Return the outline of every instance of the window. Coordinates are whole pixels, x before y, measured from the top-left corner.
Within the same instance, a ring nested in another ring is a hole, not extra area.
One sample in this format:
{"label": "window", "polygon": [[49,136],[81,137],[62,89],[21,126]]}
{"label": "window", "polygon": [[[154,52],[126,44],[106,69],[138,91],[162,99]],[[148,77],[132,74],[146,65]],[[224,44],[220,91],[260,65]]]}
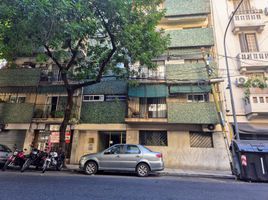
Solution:
{"label": "window", "polygon": [[213,148],[213,142],[212,133],[208,132],[190,132],[190,147],[195,148]]}
{"label": "window", "polygon": [[259,97],[259,99],[260,103],[264,103],[264,97]]}
{"label": "window", "polygon": [[0,151],[7,152],[11,152],[11,150],[7,147],[3,145],[0,145]]}
{"label": "window", "polygon": [[[245,13],[249,13],[251,9],[250,0],[244,0],[242,4],[241,5],[238,10],[238,15],[239,13],[241,14]],[[234,3],[234,9],[236,9],[240,2],[240,0],[235,0]]]}
{"label": "window", "polygon": [[124,153],[123,149],[123,145],[118,145],[114,146],[105,151],[104,154],[123,154]]}
{"label": "window", "polygon": [[83,101],[86,102],[93,102],[100,101],[104,101],[104,95],[84,95],[83,97]]}
{"label": "window", "polygon": [[242,53],[243,52],[257,52],[259,51],[257,42],[257,38],[255,33],[241,33],[243,34],[239,34],[240,44]]}
{"label": "window", "polygon": [[268,97],[266,97],[266,103],[268,103]]}
{"label": "window", "polygon": [[257,97],[253,97],[253,103],[258,103],[258,98]]}
{"label": "window", "polygon": [[187,101],[190,102],[208,102],[208,94],[191,94],[187,95]]}
{"label": "window", "polygon": [[147,146],[167,146],[168,144],[167,131],[140,131],[139,136],[140,140],[140,144]]}
{"label": "window", "polygon": [[26,99],[26,97],[24,96],[11,96],[10,98],[10,102],[13,103],[25,103]]}
{"label": "window", "polygon": [[126,96],[124,95],[107,95],[105,99],[107,101],[126,101]]}
{"label": "window", "polygon": [[139,148],[135,145],[127,145],[126,154],[140,154],[140,152]]}

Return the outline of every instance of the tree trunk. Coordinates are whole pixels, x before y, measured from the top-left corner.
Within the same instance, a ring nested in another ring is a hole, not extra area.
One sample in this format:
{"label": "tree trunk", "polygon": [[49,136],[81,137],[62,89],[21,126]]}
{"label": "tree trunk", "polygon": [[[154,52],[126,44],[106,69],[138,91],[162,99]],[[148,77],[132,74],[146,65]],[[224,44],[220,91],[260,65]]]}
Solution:
{"label": "tree trunk", "polygon": [[74,90],[69,88],[67,88],[67,95],[68,93],[67,99],[67,103],[65,109],[64,118],[62,124],[61,122],[60,131],[60,151],[65,152],[65,144],[66,146],[65,139],[65,134],[67,126],[71,117],[73,106],[73,100]]}

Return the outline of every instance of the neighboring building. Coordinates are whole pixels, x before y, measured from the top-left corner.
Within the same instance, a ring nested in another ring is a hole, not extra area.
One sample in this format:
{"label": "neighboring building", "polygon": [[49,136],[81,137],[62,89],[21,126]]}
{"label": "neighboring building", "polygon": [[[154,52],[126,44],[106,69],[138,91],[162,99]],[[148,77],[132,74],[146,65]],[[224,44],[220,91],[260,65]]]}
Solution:
{"label": "neighboring building", "polygon": [[[20,68],[5,68],[0,70],[0,123],[3,127],[0,133],[0,143],[5,144],[12,148],[16,145],[20,149],[25,148],[29,150],[31,145],[43,150],[45,149],[47,144],[54,148],[58,148],[59,132],[60,123],[63,121],[64,107],[65,107],[67,94],[58,74],[57,68],[50,64],[37,64],[33,58],[21,58],[16,61],[16,63]],[[73,121],[79,119],[79,110],[81,99],[80,91],[77,91],[74,96],[74,105],[75,105],[72,118]],[[71,150],[72,130],[71,131],[71,124],[66,132],[67,144],[66,146],[67,158],[70,157]]]}
{"label": "neighboring building", "polygon": [[[240,135],[241,139],[268,139],[268,90],[267,86],[268,70],[268,42],[267,38],[268,32],[268,28],[267,24],[268,18],[268,5],[267,1],[259,0],[245,0],[233,19],[227,35],[227,51],[231,77],[233,89],[235,105]],[[231,15],[240,1],[236,0],[213,0],[213,14],[218,55],[217,55],[219,66],[220,76],[224,77],[226,81],[222,86],[221,90],[224,98],[227,118],[230,123],[233,124],[232,112],[229,93],[227,79],[226,68],[224,56],[223,39],[224,32]]]}

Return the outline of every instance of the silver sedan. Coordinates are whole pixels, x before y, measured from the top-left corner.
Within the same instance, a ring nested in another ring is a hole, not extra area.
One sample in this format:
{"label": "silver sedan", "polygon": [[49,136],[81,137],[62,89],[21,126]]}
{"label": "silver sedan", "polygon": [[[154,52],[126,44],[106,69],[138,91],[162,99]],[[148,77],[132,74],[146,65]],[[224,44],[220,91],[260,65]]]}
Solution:
{"label": "silver sedan", "polygon": [[141,145],[123,144],[117,144],[99,153],[85,155],[81,157],[79,164],[80,169],[84,171],[86,174],[91,175],[97,173],[98,170],[109,171],[123,171],[136,172],[138,176],[144,177],[149,175],[148,174],[153,171],[160,171],[164,169],[164,164],[162,154],[158,152],[154,152],[145,147]]}

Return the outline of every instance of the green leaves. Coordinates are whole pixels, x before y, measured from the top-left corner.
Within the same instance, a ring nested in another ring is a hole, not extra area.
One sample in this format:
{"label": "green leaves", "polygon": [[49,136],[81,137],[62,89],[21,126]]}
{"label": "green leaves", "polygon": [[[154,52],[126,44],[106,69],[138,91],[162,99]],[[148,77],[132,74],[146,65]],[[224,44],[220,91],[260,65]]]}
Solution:
{"label": "green leaves", "polygon": [[[162,0],[56,0],[2,0],[0,7],[1,11],[0,16],[0,56],[11,61],[21,56],[37,56],[37,62],[46,62],[44,55],[51,58],[59,67],[66,68],[69,62],[75,70],[70,70],[71,77],[81,79],[96,78],[101,74],[114,72],[121,75],[129,70],[122,70],[117,67],[118,62],[127,64],[138,62],[149,67],[154,67],[152,59],[163,53],[167,46],[168,42],[168,37],[163,35],[160,31],[156,32],[156,26],[164,15],[164,11],[157,9]],[[45,50],[44,46],[48,47],[50,54]],[[101,69],[104,65],[105,69]]]}

